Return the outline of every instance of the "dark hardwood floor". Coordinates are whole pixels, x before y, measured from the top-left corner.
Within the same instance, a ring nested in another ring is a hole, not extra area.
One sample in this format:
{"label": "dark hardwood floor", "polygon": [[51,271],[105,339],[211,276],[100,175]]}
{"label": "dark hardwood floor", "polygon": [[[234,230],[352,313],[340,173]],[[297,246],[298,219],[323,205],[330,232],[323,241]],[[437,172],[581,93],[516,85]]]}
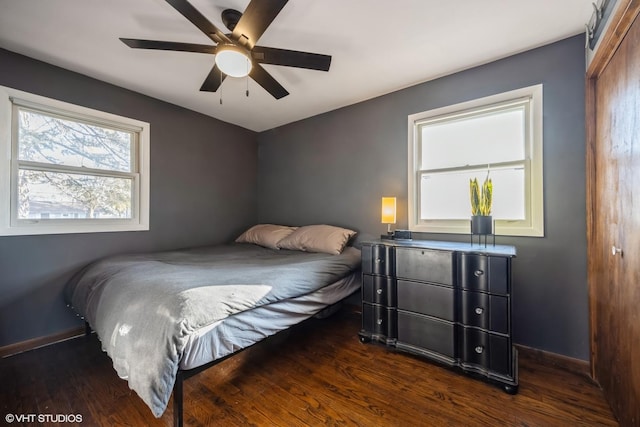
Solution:
{"label": "dark hardwood floor", "polygon": [[[356,336],[360,325],[359,314],[347,307],[330,318],[322,320],[313,319],[231,358],[185,382],[185,426],[229,426],[242,425],[287,426],[340,425],[368,426],[612,426],[617,424],[598,387],[587,378],[520,357],[520,392],[514,396],[504,393],[500,388],[405,354],[393,352],[374,344],[361,344]],[[81,414],[83,426],[172,426],[172,402],[162,418],[155,419],[148,408],[115,372],[107,355],[102,352],[97,338],[93,335],[67,341],[0,360],[0,400],[4,417],[8,414]]]}

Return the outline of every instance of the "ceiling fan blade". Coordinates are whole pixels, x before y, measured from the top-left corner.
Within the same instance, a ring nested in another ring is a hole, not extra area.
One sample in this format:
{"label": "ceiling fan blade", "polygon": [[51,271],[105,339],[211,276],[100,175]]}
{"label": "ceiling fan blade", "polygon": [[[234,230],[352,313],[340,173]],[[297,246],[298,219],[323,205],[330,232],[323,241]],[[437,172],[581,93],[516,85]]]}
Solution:
{"label": "ceiling fan blade", "polygon": [[259,63],[287,66],[324,71],[328,71],[330,67],[332,57],[327,55],[267,47],[255,46],[251,53],[254,60]]}
{"label": "ceiling fan blade", "polygon": [[200,53],[215,54],[217,50],[216,46],[196,44],[163,41],[147,40],[138,39],[120,38],[121,41],[131,48],[176,51],[191,52]]}
{"label": "ceiling fan blade", "polygon": [[186,0],[166,0],[167,2],[212,40],[217,43],[231,43],[231,40],[196,9]]}
{"label": "ceiling fan blade", "polygon": [[249,76],[261,86],[275,98],[280,99],[288,95],[290,93],[281,85],[259,64],[255,63],[253,66]]}
{"label": "ceiling fan blade", "polygon": [[216,92],[226,77],[226,75],[221,72],[216,64],[212,69],[200,88],[200,91],[212,92]]}
{"label": "ceiling fan blade", "polygon": [[232,37],[243,45],[249,50],[253,48],[259,39],[284,6],[287,4],[288,0],[252,0],[247,7],[245,11],[232,32]]}

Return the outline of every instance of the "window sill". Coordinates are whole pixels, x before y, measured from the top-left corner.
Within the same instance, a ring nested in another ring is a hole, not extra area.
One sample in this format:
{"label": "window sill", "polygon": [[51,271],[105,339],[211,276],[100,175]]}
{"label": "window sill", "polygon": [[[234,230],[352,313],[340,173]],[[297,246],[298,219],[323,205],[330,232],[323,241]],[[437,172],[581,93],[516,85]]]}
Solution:
{"label": "window sill", "polygon": [[97,224],[54,225],[36,223],[29,225],[22,225],[7,227],[0,227],[0,236],[38,235],[61,234],[93,233],[110,232],[149,231],[149,225],[136,223],[121,224]]}
{"label": "window sill", "polygon": [[[543,227],[527,226],[522,227],[508,226],[501,226],[496,224],[496,229],[494,234],[497,236],[508,236],[531,237],[544,237],[544,231]],[[409,227],[409,230],[413,232],[423,233],[446,234],[461,234],[470,235],[471,233],[470,225],[468,224],[463,226],[448,226],[426,225],[414,225]]]}

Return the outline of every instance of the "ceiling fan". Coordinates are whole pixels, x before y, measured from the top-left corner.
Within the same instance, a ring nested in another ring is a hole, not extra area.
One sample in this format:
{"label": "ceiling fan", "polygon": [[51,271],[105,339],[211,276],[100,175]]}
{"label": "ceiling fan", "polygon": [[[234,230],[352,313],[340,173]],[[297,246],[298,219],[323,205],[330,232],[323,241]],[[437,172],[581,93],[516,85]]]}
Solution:
{"label": "ceiling fan", "polygon": [[201,87],[200,91],[216,92],[226,77],[243,77],[248,75],[275,98],[281,99],[290,93],[268,73],[261,64],[270,64],[324,71],[329,71],[331,56],[319,54],[259,46],[255,44],[289,0],[251,0],[244,13],[229,8],[222,12],[222,22],[232,32],[225,34],[215,26],[186,0],[165,0],[174,8],[213,41],[217,45],[208,45],[163,41],[123,38],[119,39],[131,48],[164,50],[216,54],[214,66]]}

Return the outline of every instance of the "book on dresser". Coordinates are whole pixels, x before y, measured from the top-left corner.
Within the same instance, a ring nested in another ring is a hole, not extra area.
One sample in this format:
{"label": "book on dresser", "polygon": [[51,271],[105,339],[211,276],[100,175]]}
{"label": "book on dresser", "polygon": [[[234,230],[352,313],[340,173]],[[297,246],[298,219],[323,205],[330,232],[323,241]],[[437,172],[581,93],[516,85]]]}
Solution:
{"label": "book on dresser", "polygon": [[515,247],[502,245],[484,245],[465,243],[412,240],[382,240],[362,243],[362,328],[359,334],[361,342],[376,341],[395,348],[475,375],[501,386],[507,393],[514,394],[518,392],[518,356],[511,339],[511,261],[516,255]]}

